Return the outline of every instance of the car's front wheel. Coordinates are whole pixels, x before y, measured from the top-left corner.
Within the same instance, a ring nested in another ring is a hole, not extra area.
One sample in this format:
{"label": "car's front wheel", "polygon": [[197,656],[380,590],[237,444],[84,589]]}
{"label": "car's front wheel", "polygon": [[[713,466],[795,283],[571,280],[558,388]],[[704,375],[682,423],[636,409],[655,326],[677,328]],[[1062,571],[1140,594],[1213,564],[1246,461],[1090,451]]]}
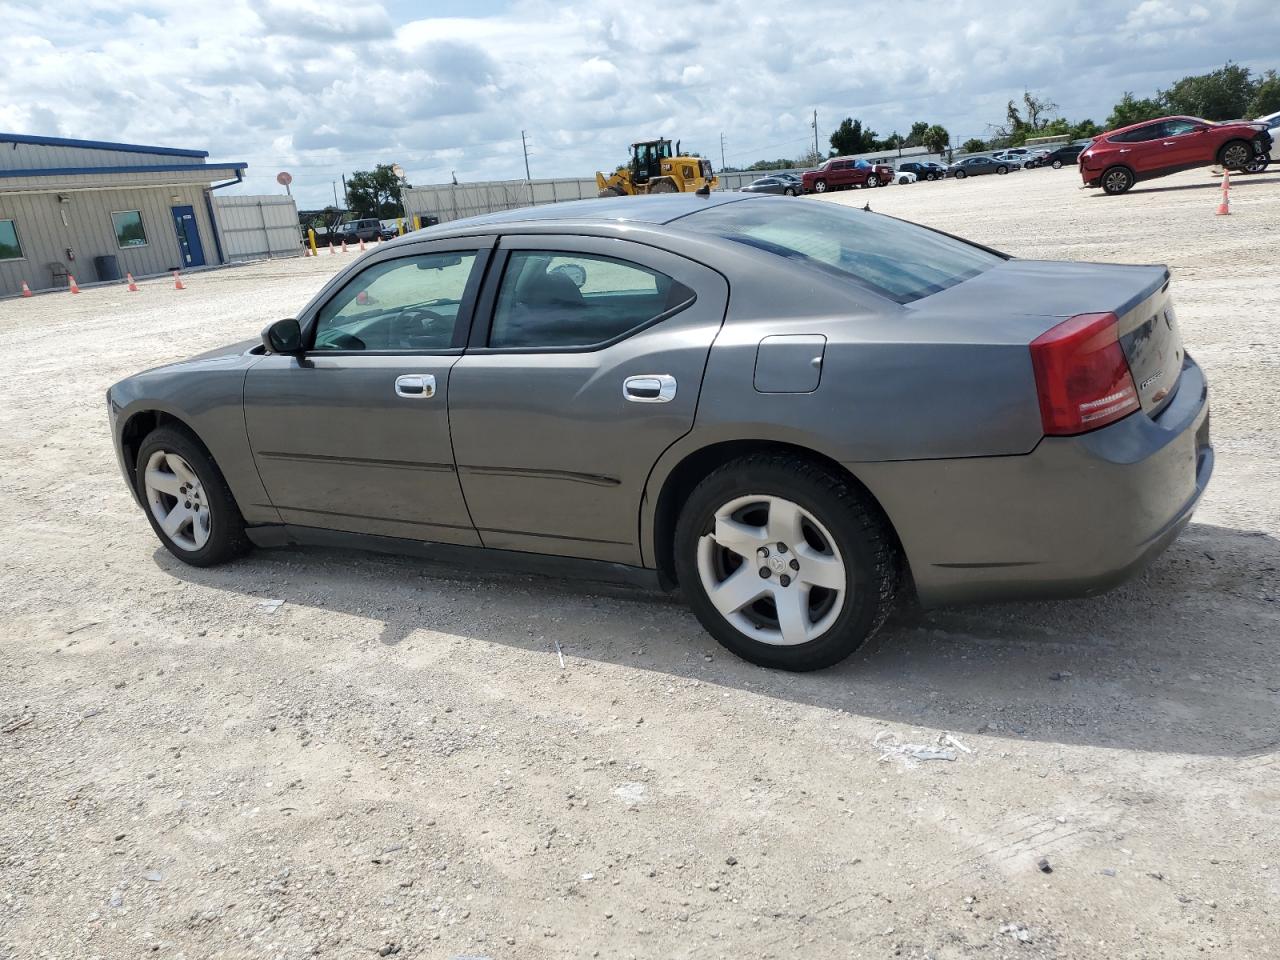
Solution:
{"label": "car's front wheel", "polygon": [[1006,175],[1009,171],[1009,167],[1001,165],[997,168],[996,173],[999,175]]}
{"label": "car's front wheel", "polygon": [[1052,163],[1052,169],[1056,170],[1061,169],[1063,165],[1063,161],[1060,159],[1055,159]]}
{"label": "car's front wheel", "polygon": [[1254,151],[1250,144],[1242,140],[1233,140],[1224,145],[1221,149],[1219,155],[1219,163],[1230,170],[1239,171],[1244,170],[1254,157]]}
{"label": "car's front wheel", "polygon": [[957,170],[953,176],[957,179],[964,179],[967,175],[966,171],[962,170]]}
{"label": "car's front wheel", "polygon": [[140,446],[135,470],[136,482],[150,524],[165,547],[177,558],[194,566],[205,567],[225,562],[247,551],[249,543],[245,535],[245,523],[221,472],[198,441],[185,430],[163,425],[151,432]]}
{"label": "car's front wheel", "polygon": [[697,617],[717,641],[737,655],[762,666],[799,671],[822,669],[848,657],[881,626],[892,605],[898,582],[898,562],[891,533],[880,511],[850,480],[812,462],[776,455],[757,455],[731,462],[706,477],[691,494],[679,517],[675,541],[677,575]]}
{"label": "car's front wheel", "polygon": [[1108,169],[1102,176],[1102,185],[1104,192],[1110,195],[1118,195],[1126,192],[1135,184],[1135,177],[1127,167],[1117,166]]}

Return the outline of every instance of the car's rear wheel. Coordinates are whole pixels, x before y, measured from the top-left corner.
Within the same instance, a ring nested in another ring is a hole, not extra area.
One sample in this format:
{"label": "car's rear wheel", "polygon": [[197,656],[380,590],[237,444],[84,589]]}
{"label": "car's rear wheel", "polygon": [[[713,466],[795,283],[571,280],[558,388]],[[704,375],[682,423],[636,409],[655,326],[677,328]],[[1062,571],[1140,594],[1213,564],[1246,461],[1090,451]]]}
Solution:
{"label": "car's rear wheel", "polygon": [[1101,179],[1104,192],[1110,195],[1118,195],[1127,192],[1135,183],[1134,174],[1128,168],[1121,166],[1115,166],[1105,171]]}
{"label": "car's rear wheel", "polygon": [[785,187],[783,193],[784,196],[795,196],[795,190],[789,187]]}
{"label": "car's rear wheel", "polygon": [[1244,140],[1232,140],[1223,146],[1219,153],[1219,161],[1221,165],[1229,169],[1238,171],[1244,170],[1254,158],[1255,154],[1251,145]]}
{"label": "car's rear wheel", "polygon": [[826,181],[822,179],[819,179],[814,182],[813,190],[818,193],[825,193],[827,190],[827,185]]}
{"label": "car's rear wheel", "polygon": [[197,440],[184,429],[164,426],[150,432],[139,448],[134,478],[148,519],[158,538],[174,556],[193,566],[205,567],[225,562],[247,551],[250,543],[245,535],[245,524],[223,475]]}
{"label": "car's rear wheel", "polygon": [[999,175],[1006,175],[1009,171],[1009,167],[1001,165],[997,168],[996,173]]}
{"label": "car's rear wheel", "polygon": [[821,669],[845,659],[880,627],[892,604],[898,581],[898,562],[892,536],[880,511],[848,479],[815,463],[779,455],[757,455],[731,462],[709,475],[692,493],[679,516],[675,541],[677,574],[696,616],[717,641],[736,654],[761,666],[800,671]]}

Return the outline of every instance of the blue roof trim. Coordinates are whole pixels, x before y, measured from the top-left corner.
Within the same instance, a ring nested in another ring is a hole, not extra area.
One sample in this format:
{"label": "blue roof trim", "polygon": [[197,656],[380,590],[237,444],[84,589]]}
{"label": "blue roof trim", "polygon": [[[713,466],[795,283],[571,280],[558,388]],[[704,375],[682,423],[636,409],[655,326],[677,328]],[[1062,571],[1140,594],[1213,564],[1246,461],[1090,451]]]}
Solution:
{"label": "blue roof trim", "polygon": [[[247,162],[232,162],[212,163],[197,164],[168,164],[125,166],[82,167],[6,170],[0,170],[0,178],[44,177],[51,176],[73,176],[103,174],[124,174],[189,171],[200,171],[211,172],[230,169],[235,170],[243,170],[247,168]],[[212,175],[209,180],[215,179]]]}
{"label": "blue roof trim", "polygon": [[208,157],[208,152],[175,148],[121,143],[5,133],[0,132],[0,143],[19,143],[23,144],[109,150],[150,154],[203,158]]}

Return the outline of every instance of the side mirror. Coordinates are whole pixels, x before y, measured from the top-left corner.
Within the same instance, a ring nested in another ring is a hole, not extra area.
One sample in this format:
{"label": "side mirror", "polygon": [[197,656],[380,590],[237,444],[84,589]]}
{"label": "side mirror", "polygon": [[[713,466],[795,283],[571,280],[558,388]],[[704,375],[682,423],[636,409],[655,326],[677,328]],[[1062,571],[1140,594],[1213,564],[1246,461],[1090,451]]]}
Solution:
{"label": "side mirror", "polygon": [[287,318],[272,323],[263,330],[262,339],[268,353],[289,355],[301,352],[302,344],[302,337],[299,322],[294,318]]}

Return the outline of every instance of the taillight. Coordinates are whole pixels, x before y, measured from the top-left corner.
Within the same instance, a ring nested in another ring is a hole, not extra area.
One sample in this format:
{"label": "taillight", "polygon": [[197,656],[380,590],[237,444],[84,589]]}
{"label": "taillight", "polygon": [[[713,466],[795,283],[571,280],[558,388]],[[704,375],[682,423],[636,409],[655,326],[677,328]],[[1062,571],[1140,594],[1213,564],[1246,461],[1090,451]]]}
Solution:
{"label": "taillight", "polygon": [[1112,313],[1077,315],[1057,325],[1035,339],[1030,345],[1044,432],[1049,435],[1069,436],[1084,433],[1120,419],[1141,408],[1137,390],[1118,338],[1118,318]]}

